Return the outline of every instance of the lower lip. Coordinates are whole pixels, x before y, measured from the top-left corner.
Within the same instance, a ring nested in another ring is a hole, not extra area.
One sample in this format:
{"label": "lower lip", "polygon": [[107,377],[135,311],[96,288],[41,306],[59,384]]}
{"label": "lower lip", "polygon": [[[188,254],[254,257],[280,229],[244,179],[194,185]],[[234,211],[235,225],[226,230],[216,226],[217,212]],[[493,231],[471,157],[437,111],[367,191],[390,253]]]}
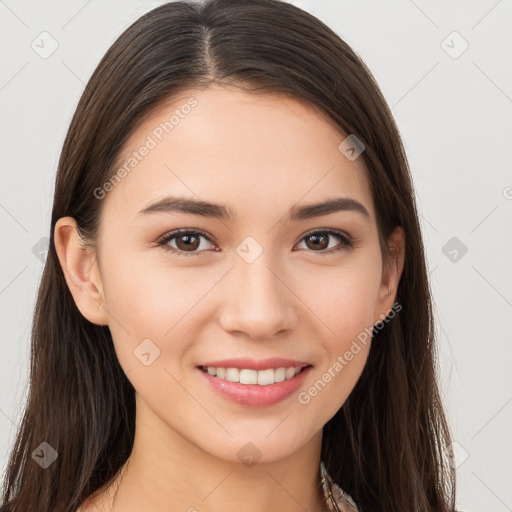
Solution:
{"label": "lower lip", "polygon": [[212,376],[199,368],[197,369],[210,386],[224,398],[241,405],[253,407],[266,407],[277,403],[283,400],[292,394],[303,384],[304,380],[312,367],[308,366],[292,378],[281,382],[262,386],[260,385],[249,385],[232,382]]}

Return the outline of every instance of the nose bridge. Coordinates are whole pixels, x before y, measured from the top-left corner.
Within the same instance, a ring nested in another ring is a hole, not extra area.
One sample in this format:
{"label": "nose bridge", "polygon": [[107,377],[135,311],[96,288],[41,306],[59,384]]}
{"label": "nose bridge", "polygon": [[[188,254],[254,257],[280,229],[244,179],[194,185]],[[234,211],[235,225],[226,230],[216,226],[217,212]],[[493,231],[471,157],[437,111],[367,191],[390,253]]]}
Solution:
{"label": "nose bridge", "polygon": [[253,338],[270,338],[282,330],[292,328],[296,319],[293,306],[293,295],[284,283],[286,279],[280,275],[279,267],[273,259],[271,250],[261,250],[259,255],[255,256],[256,247],[249,240],[249,245],[240,244],[234,259],[234,267],[230,275],[230,282],[229,291],[223,305],[224,309],[221,318],[224,329],[231,331],[236,330],[244,332]]}

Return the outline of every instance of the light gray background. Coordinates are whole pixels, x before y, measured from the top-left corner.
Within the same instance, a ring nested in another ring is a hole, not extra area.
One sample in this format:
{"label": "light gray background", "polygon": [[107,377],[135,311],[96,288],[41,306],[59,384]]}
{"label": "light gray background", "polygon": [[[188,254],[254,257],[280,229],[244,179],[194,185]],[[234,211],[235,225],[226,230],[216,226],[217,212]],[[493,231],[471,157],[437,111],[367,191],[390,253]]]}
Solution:
{"label": "light gray background", "polygon": [[[454,461],[458,467],[458,507],[467,512],[512,511],[512,439],[511,312],[512,308],[511,251],[512,163],[512,4],[511,0],[453,1],[402,0],[398,1],[293,0],[294,4],[319,17],[345,39],[364,60],[377,79],[397,121],[409,157],[420,210],[438,323],[442,387],[456,444]],[[0,42],[1,59],[0,89],[2,181],[0,192],[0,221],[2,241],[0,284],[1,327],[0,388],[0,467],[4,470],[27,389],[30,323],[44,258],[44,238],[49,236],[53,184],[60,150],[72,115],[85,84],[99,60],[120,32],[146,11],[164,2],[78,0],[54,2],[0,0]],[[59,44],[55,52],[43,59],[40,53],[51,50],[52,38]]]}

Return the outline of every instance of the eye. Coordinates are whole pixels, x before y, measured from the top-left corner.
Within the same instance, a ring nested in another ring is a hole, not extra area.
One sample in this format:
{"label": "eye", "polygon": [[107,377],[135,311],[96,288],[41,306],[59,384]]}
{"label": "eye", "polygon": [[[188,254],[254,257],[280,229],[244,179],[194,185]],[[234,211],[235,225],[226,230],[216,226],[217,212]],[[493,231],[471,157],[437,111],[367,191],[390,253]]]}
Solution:
{"label": "eye", "polygon": [[[310,248],[321,249],[312,251],[320,254],[321,255],[329,254],[344,249],[351,249],[355,247],[355,241],[353,240],[347,235],[340,231],[330,229],[328,230],[319,230],[308,233],[301,239],[306,242],[306,247]],[[329,243],[329,237],[335,237],[339,242],[339,244],[333,248]]]}
{"label": "eye", "polygon": [[[201,245],[200,239],[201,237],[209,240],[209,237],[201,231],[188,229],[183,229],[169,233],[157,242],[163,249],[171,252],[186,256],[190,256],[197,255],[196,249],[200,248],[205,249]],[[177,248],[168,244],[176,239]]]}
{"label": "eye", "polygon": [[[202,246],[200,238],[205,238],[210,244],[209,236],[205,233],[201,231],[192,229],[182,229],[169,233],[156,242],[165,250],[184,256],[192,256],[200,254],[206,248]],[[344,249],[351,249],[357,246],[355,241],[349,236],[340,231],[329,229],[324,230],[318,230],[308,233],[300,240],[305,242],[307,248],[314,248],[311,252],[315,252],[321,255],[328,254]],[[337,246],[331,247],[329,241],[329,237],[336,238],[339,242]],[[171,242],[175,242],[176,246],[169,245]],[[198,251],[197,249],[203,249]]]}

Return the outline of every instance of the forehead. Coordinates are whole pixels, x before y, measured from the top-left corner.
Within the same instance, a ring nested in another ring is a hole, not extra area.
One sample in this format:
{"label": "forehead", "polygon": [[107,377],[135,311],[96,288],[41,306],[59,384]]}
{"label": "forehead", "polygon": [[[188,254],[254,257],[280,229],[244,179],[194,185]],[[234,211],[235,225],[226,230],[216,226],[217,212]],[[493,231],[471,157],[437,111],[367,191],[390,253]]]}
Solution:
{"label": "forehead", "polygon": [[205,89],[182,92],[163,104],[141,123],[127,141],[113,172],[121,176],[107,194],[105,212],[114,210],[135,221],[139,211],[150,203],[169,195],[184,197],[227,205],[237,219],[261,218],[263,213],[274,217],[299,203],[308,203],[340,196],[352,198],[362,203],[374,219],[374,212],[370,189],[362,158],[351,161],[338,149],[346,135],[323,115],[306,103],[281,94],[250,94],[234,86],[226,87],[215,85]]}

